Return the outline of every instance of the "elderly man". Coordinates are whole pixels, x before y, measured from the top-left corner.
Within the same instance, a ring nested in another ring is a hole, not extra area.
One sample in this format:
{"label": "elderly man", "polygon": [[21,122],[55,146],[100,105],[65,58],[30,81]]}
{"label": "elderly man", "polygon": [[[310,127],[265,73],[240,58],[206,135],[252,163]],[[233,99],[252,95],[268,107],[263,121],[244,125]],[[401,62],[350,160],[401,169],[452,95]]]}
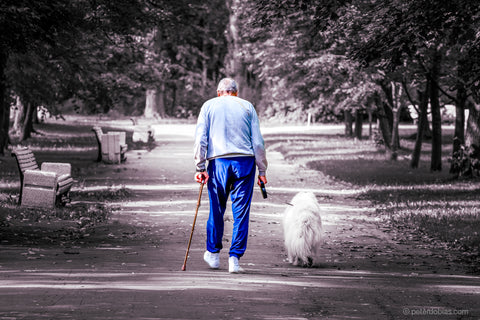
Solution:
{"label": "elderly man", "polygon": [[[217,96],[205,102],[202,107],[198,118],[195,136],[194,155],[196,169],[195,180],[200,183],[207,183],[210,203],[210,211],[207,223],[207,230],[206,251],[203,258],[211,268],[218,269],[220,264],[219,258],[224,230],[224,215],[226,208],[227,200],[230,194],[232,205],[232,213],[234,218],[232,239],[229,254],[229,273],[237,273],[243,271],[239,264],[239,259],[244,255],[247,245],[250,206],[254,190],[256,167],[258,167],[258,184],[267,182],[266,175],[267,163],[263,137],[260,131],[258,117],[253,105],[246,100],[237,97],[238,89],[237,83],[232,78],[224,78],[218,83]],[[208,159],[208,168],[205,166]]]}

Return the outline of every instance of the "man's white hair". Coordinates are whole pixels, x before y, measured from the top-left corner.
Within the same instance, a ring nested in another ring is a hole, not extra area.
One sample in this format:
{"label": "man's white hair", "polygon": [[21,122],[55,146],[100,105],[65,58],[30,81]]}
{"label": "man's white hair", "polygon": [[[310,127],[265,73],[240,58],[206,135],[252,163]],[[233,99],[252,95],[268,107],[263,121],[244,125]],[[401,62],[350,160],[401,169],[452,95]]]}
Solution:
{"label": "man's white hair", "polygon": [[238,85],[234,79],[230,78],[223,78],[219,83],[217,89],[217,91],[222,92],[228,92],[237,93],[238,91]]}

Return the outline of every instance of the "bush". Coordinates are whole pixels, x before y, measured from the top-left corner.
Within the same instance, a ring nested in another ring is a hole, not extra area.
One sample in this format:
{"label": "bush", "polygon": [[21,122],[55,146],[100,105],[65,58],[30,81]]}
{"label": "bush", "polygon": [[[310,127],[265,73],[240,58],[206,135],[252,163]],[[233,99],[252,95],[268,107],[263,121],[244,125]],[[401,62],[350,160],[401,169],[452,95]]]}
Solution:
{"label": "bush", "polygon": [[451,172],[465,177],[472,176],[480,176],[480,148],[473,144],[469,147],[462,144],[459,150],[453,153],[452,160],[452,165]]}

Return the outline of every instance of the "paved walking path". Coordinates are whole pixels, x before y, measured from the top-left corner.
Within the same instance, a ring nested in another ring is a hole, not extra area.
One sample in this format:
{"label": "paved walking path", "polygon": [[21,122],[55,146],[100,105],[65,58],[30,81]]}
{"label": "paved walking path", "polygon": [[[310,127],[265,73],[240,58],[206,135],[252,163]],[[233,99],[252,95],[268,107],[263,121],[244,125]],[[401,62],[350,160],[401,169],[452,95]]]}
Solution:
{"label": "paved walking path", "polygon": [[[193,183],[192,136],[191,126],[176,133],[173,127],[164,126],[156,129],[156,138],[162,143],[154,151],[129,151],[127,163],[117,166],[105,166],[105,171],[82,182],[82,188],[89,188],[93,191],[108,187],[132,189],[136,197],[126,202],[111,203],[116,209],[109,226],[103,226],[69,248],[55,246],[29,247],[0,244],[0,319],[401,319],[478,319],[480,315],[480,277],[467,275],[453,260],[435,257],[436,252],[418,242],[399,241],[401,235],[384,228],[371,205],[354,199],[359,191],[338,183],[333,183],[322,175],[285,161],[279,153],[269,152],[268,188],[269,198],[264,200],[257,189],[253,202],[248,250],[240,262],[246,274],[230,275],[227,270],[227,250],[221,254],[220,270],[210,270],[202,260],[209,197],[204,193],[186,271],[180,271],[192,223],[199,185]],[[301,268],[290,266],[285,260],[282,239],[281,216],[286,204],[296,192],[305,189],[315,191],[324,211],[325,241],[317,268]],[[228,248],[231,231],[231,213],[227,211],[224,245]],[[102,227],[112,231],[104,237]]]}

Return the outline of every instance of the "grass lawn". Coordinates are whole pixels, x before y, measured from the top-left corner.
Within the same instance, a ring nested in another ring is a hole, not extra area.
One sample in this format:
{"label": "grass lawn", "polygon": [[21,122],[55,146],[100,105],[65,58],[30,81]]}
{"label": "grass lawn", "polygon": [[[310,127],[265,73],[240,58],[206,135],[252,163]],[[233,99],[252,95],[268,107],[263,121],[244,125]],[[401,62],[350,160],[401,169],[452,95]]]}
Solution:
{"label": "grass lawn", "polygon": [[[71,191],[70,195],[72,202],[80,200],[86,204],[76,204],[75,206],[59,207],[52,209],[35,209],[18,207],[19,188],[9,186],[19,183],[19,175],[17,166],[13,158],[7,153],[4,158],[0,157],[0,226],[11,226],[19,224],[27,224],[43,221],[49,224],[55,224],[63,230],[68,230],[69,236],[75,236],[81,229],[107,220],[112,210],[107,202],[130,197],[128,191],[124,189],[98,192]],[[16,136],[11,137],[13,146],[19,144],[30,147],[34,152],[36,159],[39,164],[46,161],[61,162],[68,162],[72,164],[72,177],[79,180],[86,176],[94,176],[101,169],[96,161],[98,148],[91,121],[65,122],[58,121],[36,124],[35,128],[36,132],[26,141],[20,143]],[[156,147],[150,143],[132,142],[133,131],[120,130],[126,131],[126,140],[129,150],[144,149],[150,149]],[[116,128],[104,127],[104,132],[113,131]]]}

